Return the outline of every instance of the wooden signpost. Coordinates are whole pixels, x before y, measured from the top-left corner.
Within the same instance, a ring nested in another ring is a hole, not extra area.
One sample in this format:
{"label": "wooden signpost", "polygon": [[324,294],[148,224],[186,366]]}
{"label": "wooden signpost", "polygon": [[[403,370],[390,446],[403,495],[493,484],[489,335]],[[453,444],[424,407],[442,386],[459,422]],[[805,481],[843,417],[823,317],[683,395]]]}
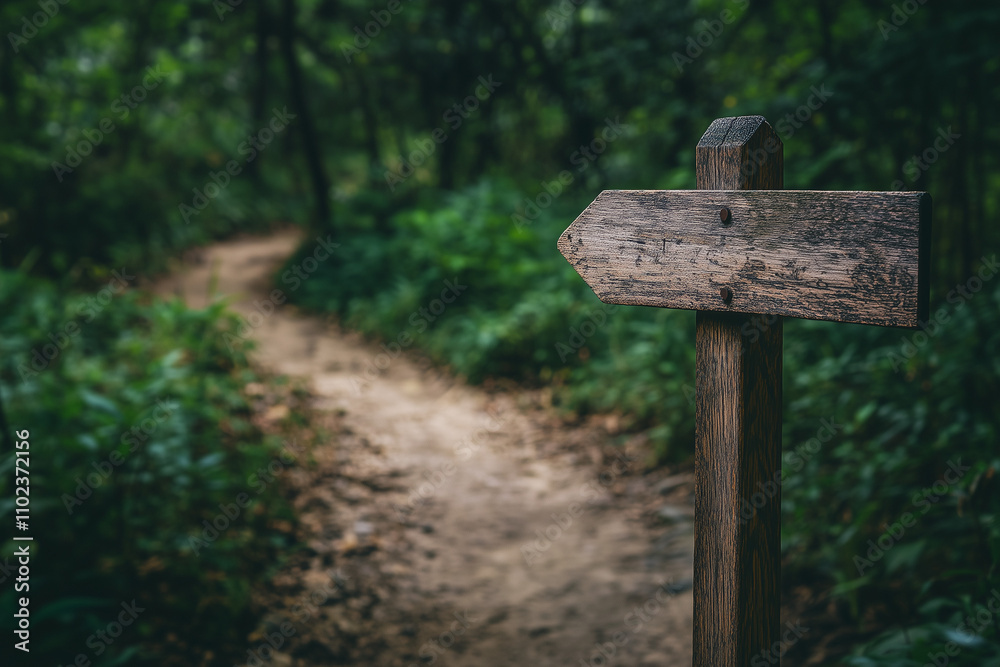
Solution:
{"label": "wooden signpost", "polygon": [[[697,309],[696,367],[694,667],[749,667],[755,655],[772,664],[780,638],[780,488],[761,505],[751,497],[773,484],[781,466],[782,316],[915,328],[927,317],[931,201],[927,193],[783,191],[783,144],[762,116],[717,119],[696,146],[697,191],[604,191],[559,237],[559,250],[605,303]],[[740,513],[747,504],[757,509],[749,519]]]}

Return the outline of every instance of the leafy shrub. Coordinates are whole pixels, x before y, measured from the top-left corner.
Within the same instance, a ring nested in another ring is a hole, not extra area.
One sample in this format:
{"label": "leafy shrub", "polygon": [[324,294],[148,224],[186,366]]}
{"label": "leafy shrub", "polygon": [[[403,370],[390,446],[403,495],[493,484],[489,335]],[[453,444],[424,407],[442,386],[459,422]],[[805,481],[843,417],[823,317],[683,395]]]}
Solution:
{"label": "leafy shrub", "polygon": [[[987,288],[959,306],[944,305],[948,320],[928,326],[928,333],[799,321],[786,325],[786,404],[785,417],[786,480],[783,485],[783,543],[787,554],[786,577],[827,581],[844,617],[874,628],[891,628],[857,650],[851,665],[924,665],[951,640],[962,649],[958,664],[985,664],[982,660],[1000,655],[996,616],[973,636],[958,632],[962,620],[985,606],[1000,585],[995,566],[1000,558],[1000,493],[997,486],[999,421],[994,398],[1000,391],[1000,286],[987,284]],[[816,435],[822,419],[834,418],[843,428],[814,454],[803,448]]]}
{"label": "leafy shrub", "polygon": [[[0,304],[6,316],[0,322],[0,385],[10,430],[30,430],[31,534],[35,536],[31,566],[32,659],[69,664],[81,653],[100,664],[149,662],[153,664],[201,664],[200,647],[210,646],[221,656],[236,649],[254,623],[248,611],[249,594],[286,542],[274,521],[291,516],[272,483],[264,489],[250,475],[276,458],[277,443],[254,426],[242,386],[256,379],[241,352],[229,353],[221,334],[234,331],[238,322],[219,305],[191,311],[178,302],[144,304],[134,294],[65,297],[54,285],[13,272],[0,275]],[[116,619],[122,602],[146,609],[111,647],[90,636]],[[12,456],[7,451],[0,466],[0,514],[5,522],[13,523]],[[249,494],[253,503],[231,520],[218,520],[225,507],[230,511],[240,492]],[[14,590],[7,585],[0,594],[6,606],[13,604]],[[204,521],[223,526],[214,542]]]}

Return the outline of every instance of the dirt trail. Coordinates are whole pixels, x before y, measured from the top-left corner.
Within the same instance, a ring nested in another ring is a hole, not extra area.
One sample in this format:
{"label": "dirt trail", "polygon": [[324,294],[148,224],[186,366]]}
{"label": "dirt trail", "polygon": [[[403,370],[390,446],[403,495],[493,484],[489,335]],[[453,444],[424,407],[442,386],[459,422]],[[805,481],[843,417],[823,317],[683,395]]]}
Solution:
{"label": "dirt trail", "polygon": [[[692,528],[689,479],[681,476],[664,480],[644,473],[641,445],[614,448],[600,429],[565,426],[523,394],[491,393],[464,384],[403,353],[360,390],[357,382],[381,348],[316,317],[284,304],[253,330],[256,361],[277,373],[304,379],[313,389],[316,409],[334,424],[334,437],[313,452],[318,472],[298,471],[293,479],[306,550],[274,577],[274,590],[260,593],[259,602],[272,610],[260,633],[248,641],[249,656],[270,654],[274,664],[302,666],[340,664],[402,665],[690,665]],[[288,231],[265,237],[234,240],[195,251],[155,289],[160,295],[180,295],[194,307],[223,295],[238,313],[248,316],[273,288],[274,273],[300,242],[299,233]],[[276,649],[262,652],[268,633],[289,618],[295,632]],[[317,604],[293,616],[294,600],[311,596]],[[601,643],[611,660],[594,650]]]}

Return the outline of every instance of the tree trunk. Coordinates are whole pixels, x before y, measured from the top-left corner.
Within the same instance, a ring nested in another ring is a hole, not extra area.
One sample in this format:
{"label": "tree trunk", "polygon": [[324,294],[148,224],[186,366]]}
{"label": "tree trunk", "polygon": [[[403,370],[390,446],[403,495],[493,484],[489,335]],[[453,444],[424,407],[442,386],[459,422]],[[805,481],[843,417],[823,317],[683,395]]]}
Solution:
{"label": "tree trunk", "polygon": [[293,108],[293,113],[298,115],[297,123],[303,146],[308,170],[316,200],[315,223],[321,228],[327,228],[330,222],[330,209],[328,197],[329,184],[324,168],[318,139],[307,102],[300,69],[295,50],[295,19],[297,12],[295,0],[284,0],[281,36],[281,45],[283,57],[286,63]]}

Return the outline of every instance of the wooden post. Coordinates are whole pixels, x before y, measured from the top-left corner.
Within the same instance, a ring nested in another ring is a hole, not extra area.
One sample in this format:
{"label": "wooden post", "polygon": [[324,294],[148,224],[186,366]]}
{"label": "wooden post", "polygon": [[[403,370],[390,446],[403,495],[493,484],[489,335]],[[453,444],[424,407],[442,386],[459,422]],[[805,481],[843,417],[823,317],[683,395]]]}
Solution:
{"label": "wooden post", "polygon": [[[693,664],[697,667],[750,667],[751,657],[769,649],[779,639],[780,583],[780,487],[773,482],[780,468],[782,396],[782,317],[763,318],[744,313],[697,311],[696,356],[696,383],[694,625]],[[711,125],[697,145],[697,188],[710,190],[783,189],[783,146],[771,127],[761,116],[720,119]],[[737,299],[740,293],[720,294],[720,304]],[[773,490],[775,495],[758,496],[756,509],[751,496]]]}

